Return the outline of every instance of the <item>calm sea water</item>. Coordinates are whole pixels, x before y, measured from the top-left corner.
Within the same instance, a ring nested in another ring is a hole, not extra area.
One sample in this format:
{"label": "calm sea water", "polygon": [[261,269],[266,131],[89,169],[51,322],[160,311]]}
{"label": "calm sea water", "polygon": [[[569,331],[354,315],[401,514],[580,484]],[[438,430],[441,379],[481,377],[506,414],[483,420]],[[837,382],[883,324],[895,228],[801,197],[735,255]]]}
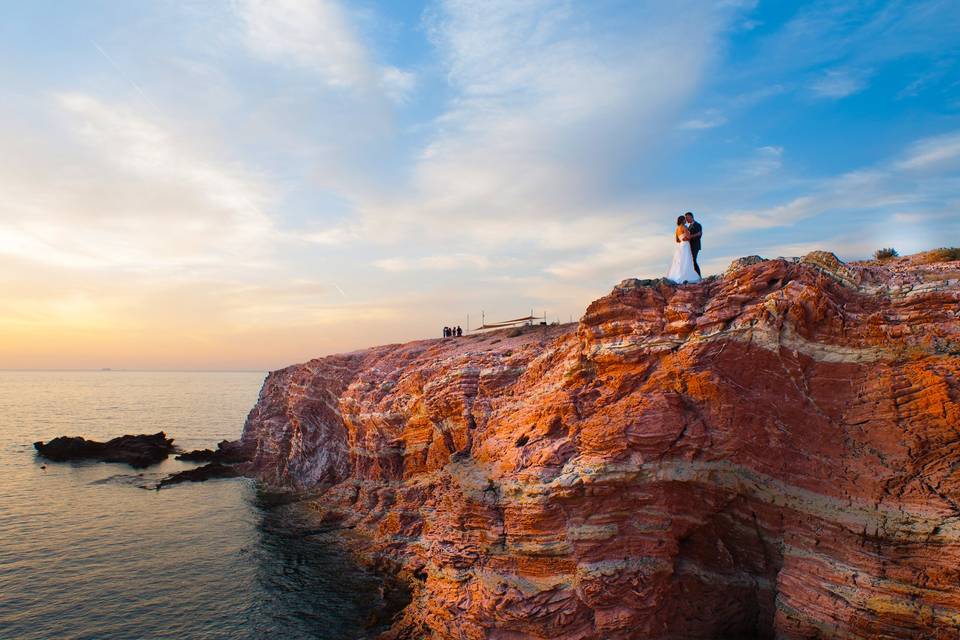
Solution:
{"label": "calm sea water", "polygon": [[143,489],[168,473],[196,466],[171,459],[139,473],[126,465],[98,463],[54,463],[35,458],[32,442],[66,434],[104,440],[121,434],[165,431],[183,449],[213,447],[218,440],[238,438],[246,414],[253,405],[264,375],[256,373],[100,372],[0,372],[0,639],[130,639],[363,638],[372,612],[382,604],[379,578],[355,565],[330,535],[317,535],[308,510],[298,503],[278,506],[246,478],[182,484],[157,492]]}

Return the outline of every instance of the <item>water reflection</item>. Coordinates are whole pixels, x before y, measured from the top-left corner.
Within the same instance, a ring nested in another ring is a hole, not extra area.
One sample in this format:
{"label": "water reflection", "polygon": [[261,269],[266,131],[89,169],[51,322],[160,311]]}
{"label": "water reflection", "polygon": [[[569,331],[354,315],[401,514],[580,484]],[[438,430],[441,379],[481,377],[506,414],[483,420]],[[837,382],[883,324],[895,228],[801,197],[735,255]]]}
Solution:
{"label": "water reflection", "polygon": [[318,527],[310,511],[300,503],[278,504],[275,495],[258,492],[254,500],[255,507],[263,514],[257,527],[258,541],[253,553],[257,565],[256,580],[264,599],[254,605],[250,612],[249,625],[253,635],[263,637],[282,629],[285,637],[339,640],[374,637],[386,628],[382,620],[387,605],[381,589],[382,579],[370,571],[361,569],[337,541],[338,532]]}

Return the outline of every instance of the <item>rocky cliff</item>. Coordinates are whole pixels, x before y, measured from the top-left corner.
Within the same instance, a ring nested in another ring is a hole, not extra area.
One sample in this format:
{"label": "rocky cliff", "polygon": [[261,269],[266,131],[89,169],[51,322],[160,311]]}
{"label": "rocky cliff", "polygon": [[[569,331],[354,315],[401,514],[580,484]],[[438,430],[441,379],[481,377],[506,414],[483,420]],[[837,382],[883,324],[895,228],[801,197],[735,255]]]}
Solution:
{"label": "rocky cliff", "polygon": [[801,259],[741,259],[725,275],[691,286],[628,279],[589,307],[579,324],[396,345],[318,359],[269,374],[242,437],[256,452],[250,471],[271,484],[321,490],[313,504],[330,520],[355,528],[363,557],[393,566],[413,585],[413,598],[389,636],[459,639],[834,638],[958,638],[960,626],[960,264],[906,259],[884,264],[844,264],[828,253],[816,252]]}

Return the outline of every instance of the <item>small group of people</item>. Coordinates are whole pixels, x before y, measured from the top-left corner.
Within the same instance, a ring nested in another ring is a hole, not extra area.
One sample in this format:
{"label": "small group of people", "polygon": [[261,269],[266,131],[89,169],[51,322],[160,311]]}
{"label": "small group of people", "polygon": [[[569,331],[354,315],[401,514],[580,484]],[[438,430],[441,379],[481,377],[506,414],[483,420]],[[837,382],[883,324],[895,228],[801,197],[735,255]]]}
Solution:
{"label": "small group of people", "polygon": [[701,240],[703,233],[702,226],[696,221],[693,212],[687,212],[677,218],[677,225],[675,231],[675,241],[676,245],[672,263],[666,278],[678,284],[694,283],[700,281],[701,277],[700,269],[697,258],[701,248]]}
{"label": "small group of people", "polygon": [[452,327],[448,327],[446,325],[443,329],[443,338],[456,337],[462,337],[463,331],[460,326]]}

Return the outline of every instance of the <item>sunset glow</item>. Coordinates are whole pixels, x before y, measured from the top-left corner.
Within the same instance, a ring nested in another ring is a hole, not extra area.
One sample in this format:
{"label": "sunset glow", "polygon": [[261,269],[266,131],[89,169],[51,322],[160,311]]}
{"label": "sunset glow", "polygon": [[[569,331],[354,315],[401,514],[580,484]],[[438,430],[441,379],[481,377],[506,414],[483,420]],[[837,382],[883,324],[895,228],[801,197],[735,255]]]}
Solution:
{"label": "sunset glow", "polygon": [[960,237],[960,13],[948,3],[931,1],[875,6],[738,2],[481,2],[446,0],[412,3],[283,0],[193,2],[8,2],[1,11],[4,97],[0,105],[0,368],[266,369],[368,345],[439,336],[442,325],[536,313],[565,323],[626,277],[662,277],[669,263],[674,218],[685,210],[696,211],[706,230],[701,264],[715,274],[740,255],[798,255],[820,247],[857,260],[886,245],[906,253],[957,242]]}

